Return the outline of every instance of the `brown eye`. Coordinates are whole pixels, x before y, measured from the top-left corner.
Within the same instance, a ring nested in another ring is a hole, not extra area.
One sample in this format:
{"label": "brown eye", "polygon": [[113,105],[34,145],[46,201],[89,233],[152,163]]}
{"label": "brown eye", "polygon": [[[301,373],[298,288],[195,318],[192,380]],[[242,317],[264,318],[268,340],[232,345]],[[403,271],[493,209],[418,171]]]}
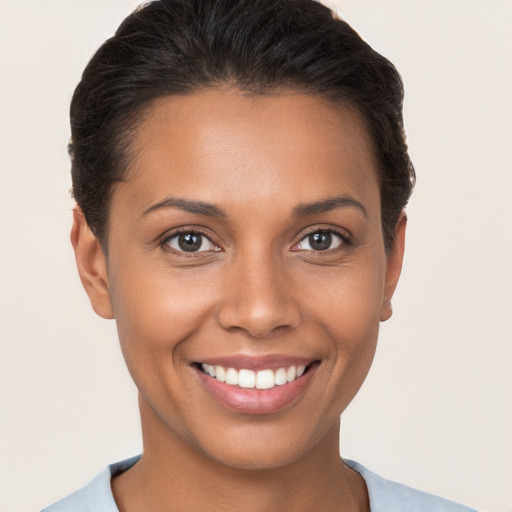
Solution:
{"label": "brown eye", "polygon": [[182,232],[184,233],[179,233],[169,238],[166,242],[167,245],[174,250],[180,252],[189,252],[187,253],[209,251],[217,250],[217,247],[203,234],[196,232]]}
{"label": "brown eye", "polygon": [[345,241],[342,236],[332,231],[324,230],[318,230],[318,231],[311,233],[300,241],[297,247],[298,250],[323,251],[335,249],[345,243]]}
{"label": "brown eye", "polygon": [[324,232],[320,232],[309,235],[308,239],[310,247],[314,250],[326,250],[330,248],[332,241],[332,237],[330,233]]}

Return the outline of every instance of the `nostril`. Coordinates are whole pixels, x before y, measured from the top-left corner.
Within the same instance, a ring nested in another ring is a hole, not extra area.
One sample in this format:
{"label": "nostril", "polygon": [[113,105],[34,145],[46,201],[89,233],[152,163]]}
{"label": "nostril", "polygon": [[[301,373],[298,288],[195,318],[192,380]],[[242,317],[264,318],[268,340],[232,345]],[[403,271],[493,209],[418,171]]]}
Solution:
{"label": "nostril", "polygon": [[280,332],[284,329],[294,328],[299,324],[300,318],[300,314],[297,308],[291,304],[282,303],[279,305],[257,303],[245,302],[240,302],[229,304],[223,304],[218,313],[218,321],[222,328],[229,331],[243,330],[253,338],[263,338]]}

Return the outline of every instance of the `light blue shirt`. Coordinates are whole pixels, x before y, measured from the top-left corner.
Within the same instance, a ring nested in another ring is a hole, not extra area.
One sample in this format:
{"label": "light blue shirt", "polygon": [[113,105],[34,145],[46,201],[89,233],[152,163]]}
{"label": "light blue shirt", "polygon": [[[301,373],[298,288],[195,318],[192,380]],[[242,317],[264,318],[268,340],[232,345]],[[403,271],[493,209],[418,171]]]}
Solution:
{"label": "light blue shirt", "polygon": [[[380,477],[356,462],[348,460],[343,460],[346,464],[360,474],[365,480],[369,495],[371,512],[476,512],[475,510],[441,498]],[[42,511],[43,512],[119,512],[111,490],[111,479],[129,468],[139,460],[140,455],[109,466],[96,476],[89,484],[60,501]]]}

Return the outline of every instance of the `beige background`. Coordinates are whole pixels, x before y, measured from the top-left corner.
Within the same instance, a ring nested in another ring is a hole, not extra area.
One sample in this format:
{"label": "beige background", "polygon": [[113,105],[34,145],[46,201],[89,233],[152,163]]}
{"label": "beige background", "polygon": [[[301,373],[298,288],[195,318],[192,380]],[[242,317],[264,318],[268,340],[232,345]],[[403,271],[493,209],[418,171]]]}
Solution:
{"label": "beige background", "polygon": [[[512,2],[505,0],[341,0],[329,2],[379,51],[390,58],[402,72],[406,86],[405,113],[412,157],[418,172],[418,185],[409,209],[408,249],[393,319],[384,325],[373,371],[342,423],[342,452],[387,477],[492,512],[512,511],[512,320],[512,184],[511,171],[512,109],[511,40]],[[0,512],[34,511],[82,485],[107,464],[140,451],[136,396],[117,347],[114,323],[95,317],[81,288],[68,241],[70,217],[67,109],[72,91],[89,56],[138,2],[131,0],[0,0]]]}

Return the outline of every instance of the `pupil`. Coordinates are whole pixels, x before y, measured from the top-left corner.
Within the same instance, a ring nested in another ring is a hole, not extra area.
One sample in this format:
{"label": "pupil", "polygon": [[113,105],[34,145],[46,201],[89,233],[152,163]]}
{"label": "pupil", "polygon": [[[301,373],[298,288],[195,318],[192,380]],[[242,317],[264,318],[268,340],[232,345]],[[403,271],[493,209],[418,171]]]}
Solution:
{"label": "pupil", "polygon": [[180,235],[178,240],[178,244],[182,250],[188,252],[192,252],[196,251],[200,249],[202,244],[202,235],[197,234],[193,233],[189,233]]}
{"label": "pupil", "polygon": [[330,233],[322,232],[317,232],[309,236],[309,241],[310,245],[313,249],[322,251],[323,250],[329,249],[331,244],[332,238]]}

